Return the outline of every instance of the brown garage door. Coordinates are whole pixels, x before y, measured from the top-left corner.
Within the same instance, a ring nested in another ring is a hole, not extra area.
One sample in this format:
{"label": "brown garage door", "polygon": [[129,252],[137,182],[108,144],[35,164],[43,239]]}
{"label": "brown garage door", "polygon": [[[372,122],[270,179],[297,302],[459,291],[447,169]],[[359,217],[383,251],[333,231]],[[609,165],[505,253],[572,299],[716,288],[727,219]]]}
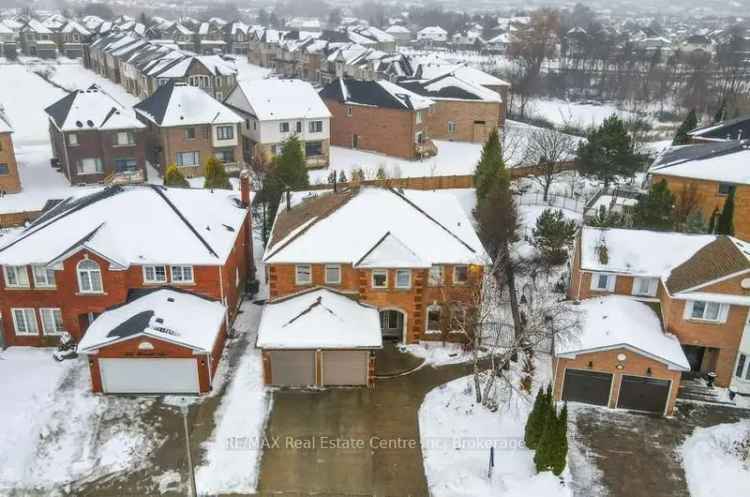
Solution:
{"label": "brown garage door", "polygon": [[566,369],[563,390],[563,400],[604,406],[608,405],[612,380],[612,375],[608,373],[604,373],[589,371],[570,369]]}
{"label": "brown garage door", "polygon": [[621,384],[617,407],[627,409],[653,412],[663,414],[669,395],[670,385],[670,381],[657,379],[632,376],[623,376]]}
{"label": "brown garage door", "polygon": [[367,385],[368,360],[369,351],[324,351],[323,355],[322,376],[324,385]]}
{"label": "brown garage door", "polygon": [[303,350],[299,351],[270,351],[271,367],[271,384],[278,386],[306,386],[315,384],[315,352],[308,350]]}

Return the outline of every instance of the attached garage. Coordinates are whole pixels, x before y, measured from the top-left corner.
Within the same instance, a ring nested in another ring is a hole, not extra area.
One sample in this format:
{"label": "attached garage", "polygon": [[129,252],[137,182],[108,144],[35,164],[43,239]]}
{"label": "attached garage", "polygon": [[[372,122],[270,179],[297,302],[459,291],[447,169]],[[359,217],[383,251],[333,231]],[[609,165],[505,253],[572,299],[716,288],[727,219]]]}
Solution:
{"label": "attached garage", "polygon": [[608,373],[571,369],[566,369],[563,390],[562,399],[566,401],[579,402],[596,405],[607,406],[609,402],[613,375]]}
{"label": "attached garage", "polygon": [[277,386],[287,386],[291,387],[316,385],[315,364],[315,351],[306,350],[296,351],[287,351],[277,350],[269,352],[271,368],[271,380],[269,384]]}
{"label": "attached garage", "polygon": [[158,358],[140,358],[136,359],[124,358],[101,358],[99,362],[103,393],[138,394],[156,394],[165,392],[195,394],[199,393],[198,362],[195,358],[178,359]]}
{"label": "attached garage", "polygon": [[374,380],[372,350],[383,347],[379,313],[375,307],[359,303],[350,296],[327,288],[316,288],[308,291],[268,302],[264,309],[258,332],[257,347],[263,349],[264,371],[264,382],[269,385],[294,387],[305,386],[371,386]]}
{"label": "attached garage", "polygon": [[617,407],[625,409],[654,412],[660,414],[665,412],[665,408],[669,399],[671,383],[669,380],[665,380],[653,378],[623,375],[621,381]]}

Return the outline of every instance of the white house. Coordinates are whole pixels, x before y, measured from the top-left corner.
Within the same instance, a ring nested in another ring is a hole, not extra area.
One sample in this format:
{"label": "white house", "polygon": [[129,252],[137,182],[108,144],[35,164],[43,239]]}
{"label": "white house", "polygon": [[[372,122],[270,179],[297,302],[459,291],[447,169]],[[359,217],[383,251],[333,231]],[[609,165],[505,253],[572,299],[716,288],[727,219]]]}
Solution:
{"label": "white house", "polygon": [[448,34],[446,30],[438,26],[428,26],[417,32],[417,40],[425,42],[446,42]]}
{"label": "white house", "polygon": [[242,126],[243,146],[246,158],[251,156],[256,160],[268,161],[281,152],[283,142],[292,136],[299,138],[303,145],[308,167],[318,167],[327,166],[329,158],[330,130],[331,114],[323,101],[310,83],[294,79],[266,79],[240,82],[225,100],[225,104],[239,113],[245,119]]}

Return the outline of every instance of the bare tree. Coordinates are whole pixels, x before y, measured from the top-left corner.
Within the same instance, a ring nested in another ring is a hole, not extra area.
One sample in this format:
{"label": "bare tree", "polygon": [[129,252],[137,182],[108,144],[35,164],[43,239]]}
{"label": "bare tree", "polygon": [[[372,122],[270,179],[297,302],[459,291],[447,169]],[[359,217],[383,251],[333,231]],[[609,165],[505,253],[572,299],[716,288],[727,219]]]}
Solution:
{"label": "bare tree", "polygon": [[535,164],[538,172],[530,177],[543,188],[543,200],[547,201],[549,191],[564,163],[572,160],[575,155],[576,139],[568,134],[562,133],[554,129],[542,128],[535,128],[528,134],[524,156],[524,163]]}

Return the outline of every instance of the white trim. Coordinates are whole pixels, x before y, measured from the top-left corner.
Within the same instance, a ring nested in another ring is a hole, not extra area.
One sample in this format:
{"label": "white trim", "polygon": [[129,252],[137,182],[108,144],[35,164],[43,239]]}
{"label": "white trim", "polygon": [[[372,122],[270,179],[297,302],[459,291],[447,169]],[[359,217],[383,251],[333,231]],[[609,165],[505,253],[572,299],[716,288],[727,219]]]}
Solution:
{"label": "white trim", "polygon": [[[324,264],[324,280],[325,284],[332,284],[337,285],[341,284],[342,280],[342,264]],[[338,270],[338,280],[328,280],[328,268],[334,269],[334,268]]]}
{"label": "white trim", "polygon": [[63,324],[63,329],[59,330],[48,331],[45,324],[44,315],[45,311],[53,312],[52,319],[53,323],[55,322],[54,317],[54,311],[58,311],[60,314],[61,321],[63,321],[62,312],[60,308],[45,307],[43,308],[39,308],[39,318],[41,322],[42,326],[42,333],[46,336],[58,336],[67,331],[65,330],[64,321]]}
{"label": "white trim", "polygon": [[[412,285],[412,271],[409,269],[394,269],[395,273],[394,284],[395,288],[400,289],[411,289]],[[408,275],[408,283],[407,286],[399,285],[399,272],[406,272]]]}
{"label": "white trim", "polygon": [[[76,266],[76,273],[79,293],[84,294],[103,294],[104,292],[103,277],[100,265],[95,261],[86,257],[78,262]],[[89,274],[89,284],[92,289],[84,290],[83,287],[81,277],[81,272],[80,265],[85,261],[90,261],[97,265],[97,269],[84,269],[85,272]],[[91,283],[91,273],[95,273],[94,272],[98,273],[99,277],[100,289],[98,290],[93,290],[93,286]]]}
{"label": "white trim", "polygon": [[[167,270],[167,265],[153,264],[151,265],[142,265],[142,271],[144,284],[162,284],[167,283],[168,279]],[[157,268],[162,268],[164,277],[163,279],[157,279]],[[150,278],[146,275],[149,269],[151,269],[153,273],[154,278]]]}
{"label": "white trim", "polygon": [[[194,266],[187,264],[179,264],[175,265],[169,265],[170,275],[170,281],[175,284],[191,284],[195,283],[195,277]],[[189,280],[185,279],[175,279],[174,274],[174,268],[180,268],[180,273],[184,276],[185,268],[190,268],[191,277]]]}
{"label": "white trim", "polygon": [[[445,279],[445,268],[443,264],[433,264],[428,268],[427,281],[427,286],[435,288],[444,285]],[[433,267],[436,271],[439,267],[440,271],[440,280],[435,284],[433,284],[432,279],[432,275]]]}
{"label": "white trim", "polygon": [[[469,276],[469,266],[464,264],[458,264],[453,266],[452,277],[452,282],[454,286],[463,286],[467,285]],[[458,267],[462,267],[466,268],[466,280],[464,281],[457,281],[456,275],[456,271]]]}
{"label": "white trim", "polygon": [[[394,311],[399,312],[402,316],[402,331],[401,344],[407,344],[408,328],[408,314],[401,308],[392,306],[388,306],[390,307],[377,308],[379,315],[380,320],[380,313],[387,311]],[[382,327],[381,329],[381,337],[382,335]]]}
{"label": "white trim", "polygon": [[[21,265],[4,265],[3,268],[6,288],[30,288],[30,281],[28,277],[28,270],[27,266]],[[17,281],[15,284],[9,283],[8,276],[8,268],[12,268]],[[22,278],[18,275],[25,275],[25,284],[21,283]]]}
{"label": "white trim", "polygon": [[[56,279],[55,270],[47,266],[43,265],[32,265],[31,268],[34,285],[35,288],[56,289]],[[37,279],[37,275],[36,270],[39,269],[43,270],[45,274],[45,279],[48,281],[41,282]],[[53,282],[51,285],[49,282],[49,272],[52,272],[52,278]]]}
{"label": "white trim", "polygon": [[584,349],[562,353],[556,353],[555,356],[557,357],[569,359],[574,359],[580,354],[584,354],[600,352],[623,348],[629,350],[634,353],[638,354],[666,365],[669,370],[678,371],[687,371],[691,370],[669,360],[648,352],[644,350],[625,343],[619,343],[606,346]]}
{"label": "white trim", "polygon": [[730,274],[716,279],[705,282],[693,287],[681,290],[677,293],[684,293],[691,292],[698,289],[736,277],[746,273],[750,273],[750,269],[746,269],[741,271]]}
{"label": "white trim", "polygon": [[[313,280],[312,269],[312,264],[294,264],[295,278],[295,286],[304,286],[311,285]],[[300,281],[299,276],[299,268],[308,267],[308,281]]]}
{"label": "white trim", "polygon": [[[17,336],[39,336],[39,325],[36,314],[37,314],[35,308],[21,307],[16,308],[10,308],[13,323],[14,327],[14,334]],[[33,322],[34,328],[34,332],[19,332],[18,323],[16,316],[16,311],[23,311],[24,322],[27,326],[26,325],[27,329],[29,324]],[[27,312],[30,311],[33,316],[33,321],[30,321]]]}
{"label": "white trim", "polygon": [[[655,297],[658,291],[659,278],[648,277],[636,276],[633,278],[633,282],[631,292],[632,296]],[[637,292],[640,283],[647,281],[648,287],[646,292]]]}
{"label": "white trim", "polygon": [[[371,288],[375,289],[379,289],[381,290],[389,288],[389,270],[376,269],[371,271]],[[385,283],[382,287],[375,284],[375,274],[385,274]]]}

